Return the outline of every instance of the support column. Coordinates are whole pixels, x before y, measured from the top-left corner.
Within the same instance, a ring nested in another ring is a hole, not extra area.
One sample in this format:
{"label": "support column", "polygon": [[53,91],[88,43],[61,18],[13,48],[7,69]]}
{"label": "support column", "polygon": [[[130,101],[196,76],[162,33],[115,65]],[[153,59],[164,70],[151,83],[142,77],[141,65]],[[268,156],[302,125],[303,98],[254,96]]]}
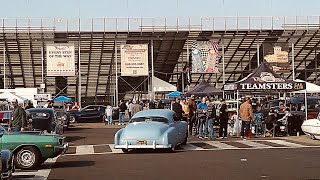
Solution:
{"label": "support column", "polygon": [[119,104],[118,99],[118,53],[117,42],[115,39],[115,104],[117,108],[118,106],[118,102]]}
{"label": "support column", "polygon": [[3,77],[4,89],[6,89],[6,55],[5,42],[3,42],[3,67],[4,65]]}
{"label": "support column", "polygon": [[[190,74],[191,75],[187,75],[189,76],[188,79],[190,77],[191,79],[192,65],[190,62],[189,46],[188,38],[187,40],[186,40],[187,46],[187,60],[188,70]],[[188,85],[187,89],[189,92],[190,85]],[[190,68],[191,66],[191,70]]]}
{"label": "support column", "polygon": [[258,38],[257,47],[257,67],[259,67],[260,63],[260,53],[259,49],[260,49],[259,39]]}
{"label": "support column", "polygon": [[292,43],[292,52],[291,50],[292,54],[292,72],[293,80],[295,80],[295,69],[294,56],[294,43]]}
{"label": "support column", "polygon": [[153,89],[154,85],[153,79],[154,77],[154,49],[153,51],[154,47],[153,44],[153,40],[151,40],[151,68],[152,66],[151,72],[152,70],[151,75],[152,73],[151,78],[151,100],[154,100],[155,98],[154,87]]}
{"label": "support column", "polygon": [[[224,42],[224,38],[222,41],[222,64],[223,68],[222,66],[223,74],[223,83],[222,88],[225,84],[225,55]],[[223,99],[225,97],[225,93],[223,89]]]}
{"label": "support column", "polygon": [[43,48],[41,45],[41,91],[43,95],[44,93],[45,87],[43,87],[44,83],[44,55]]}
{"label": "support column", "polygon": [[78,52],[78,104],[80,108],[81,106],[81,100],[82,92],[81,88],[82,90],[81,79],[81,44],[79,39]]}

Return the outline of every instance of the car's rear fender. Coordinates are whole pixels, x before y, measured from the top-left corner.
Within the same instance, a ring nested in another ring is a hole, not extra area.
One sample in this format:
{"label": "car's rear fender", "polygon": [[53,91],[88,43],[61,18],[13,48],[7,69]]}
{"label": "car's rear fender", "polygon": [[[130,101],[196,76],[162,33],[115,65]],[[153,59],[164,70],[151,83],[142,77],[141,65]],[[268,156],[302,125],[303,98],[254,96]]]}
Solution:
{"label": "car's rear fender", "polygon": [[118,130],[116,134],[115,133],[114,143],[115,145],[119,145],[120,144],[120,140],[122,132],[123,132],[124,128],[123,128],[119,130]]}
{"label": "car's rear fender", "polygon": [[176,146],[177,144],[178,131],[177,130],[175,127],[169,127],[162,135],[162,137],[158,139],[162,140],[164,145],[169,144],[167,145],[171,144],[172,146]]}

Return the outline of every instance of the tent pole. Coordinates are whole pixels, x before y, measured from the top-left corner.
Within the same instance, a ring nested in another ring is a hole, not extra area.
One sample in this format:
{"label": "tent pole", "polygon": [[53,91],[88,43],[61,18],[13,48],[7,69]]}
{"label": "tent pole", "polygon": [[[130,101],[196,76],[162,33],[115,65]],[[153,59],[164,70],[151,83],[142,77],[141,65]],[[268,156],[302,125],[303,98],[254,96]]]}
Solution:
{"label": "tent pole", "polygon": [[292,70],[293,82],[295,79],[295,69],[294,56],[294,43],[292,43],[292,52],[291,50],[292,54]]}
{"label": "tent pole", "polygon": [[307,118],[308,112],[308,111],[307,107],[308,109],[307,104],[308,106],[307,101],[307,91],[305,88],[305,113],[306,119],[304,120],[307,120],[308,116]]}
{"label": "tent pole", "polygon": [[237,90],[236,95],[237,108],[236,113],[237,111],[237,116],[236,116],[238,120],[239,118],[239,99],[238,101],[239,97],[239,90]]}

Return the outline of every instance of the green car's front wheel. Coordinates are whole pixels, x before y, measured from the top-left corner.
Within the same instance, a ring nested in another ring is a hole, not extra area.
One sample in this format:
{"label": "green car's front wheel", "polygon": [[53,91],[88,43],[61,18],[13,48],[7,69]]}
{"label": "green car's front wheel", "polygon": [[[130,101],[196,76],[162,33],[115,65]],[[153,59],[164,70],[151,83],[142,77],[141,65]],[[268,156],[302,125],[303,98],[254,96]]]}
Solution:
{"label": "green car's front wheel", "polygon": [[41,156],[39,150],[35,147],[30,146],[26,146],[17,150],[14,157],[14,163],[16,168],[21,169],[32,169],[36,167],[40,164],[41,160]]}

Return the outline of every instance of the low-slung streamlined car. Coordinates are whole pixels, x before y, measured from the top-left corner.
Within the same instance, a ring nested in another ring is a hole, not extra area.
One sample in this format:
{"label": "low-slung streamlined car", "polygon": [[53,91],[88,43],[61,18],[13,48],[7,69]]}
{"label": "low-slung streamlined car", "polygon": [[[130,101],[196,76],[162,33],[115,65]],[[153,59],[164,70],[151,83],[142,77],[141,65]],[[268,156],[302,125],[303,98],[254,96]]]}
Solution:
{"label": "low-slung streamlined car", "polygon": [[3,150],[9,149],[14,156],[14,159],[13,159],[15,167],[19,169],[32,169],[38,166],[44,162],[49,158],[53,158],[56,157],[67,150],[69,144],[64,142],[64,138],[58,135],[45,133],[38,131],[7,132],[2,126],[0,126],[0,131],[3,135],[0,139],[0,149]]}
{"label": "low-slung streamlined car", "polygon": [[163,148],[167,149],[174,150],[178,145],[187,143],[188,133],[188,127],[187,122],[176,119],[175,112],[170,110],[164,109],[154,109],[152,110],[147,110],[141,111],[135,114],[130,120],[126,127],[119,130],[115,135],[115,149],[122,149],[123,152],[127,152],[132,149],[139,149],[143,148],[148,149],[154,149]]}
{"label": "low-slung streamlined car", "polygon": [[302,131],[307,135],[309,135],[312,139],[316,139],[320,140],[320,114],[319,112],[317,118],[313,119],[309,119],[303,122],[302,126],[301,127]]}

